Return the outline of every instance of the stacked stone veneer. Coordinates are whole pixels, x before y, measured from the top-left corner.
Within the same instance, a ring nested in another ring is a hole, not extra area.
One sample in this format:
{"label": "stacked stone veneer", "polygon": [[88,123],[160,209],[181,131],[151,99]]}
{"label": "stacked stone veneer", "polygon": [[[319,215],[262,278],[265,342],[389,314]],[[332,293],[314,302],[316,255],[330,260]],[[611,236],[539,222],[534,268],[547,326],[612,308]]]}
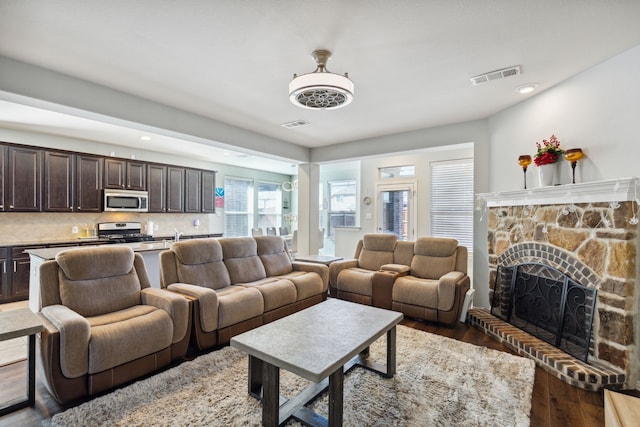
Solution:
{"label": "stacked stone veneer", "polygon": [[597,289],[596,311],[594,315],[589,363],[622,373],[625,378],[624,388],[635,388],[639,378],[640,361],[638,333],[639,321],[638,313],[639,297],[637,278],[637,263],[638,225],[634,223],[636,202],[625,202],[530,206],[492,207],[488,209],[488,244],[490,275],[490,301],[493,295],[497,265],[505,266],[528,262],[546,263],[563,272],[579,283]]}

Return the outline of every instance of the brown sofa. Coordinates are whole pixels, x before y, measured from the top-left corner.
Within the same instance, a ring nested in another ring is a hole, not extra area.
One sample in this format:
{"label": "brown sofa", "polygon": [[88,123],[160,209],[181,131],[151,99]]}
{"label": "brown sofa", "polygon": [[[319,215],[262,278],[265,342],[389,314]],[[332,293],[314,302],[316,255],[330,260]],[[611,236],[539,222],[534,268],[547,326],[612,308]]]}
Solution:
{"label": "brown sofa", "polygon": [[330,265],[330,295],[350,301],[398,311],[409,317],[452,325],[456,323],[463,306],[465,295],[470,287],[470,279],[467,274],[467,250],[454,239],[423,237],[414,242],[398,241],[396,235],[384,234],[368,234],[358,243],[354,259],[337,261]]}
{"label": "brown sofa", "polygon": [[66,403],[88,395],[96,394],[145,375],[184,357],[188,347],[191,325],[190,305],[187,300],[171,292],[151,288],[142,256],[121,245],[69,250],[59,253],[54,260],[43,262],[39,272],[42,306],[40,314],[45,326],[40,336],[40,355],[43,378],[50,393],[59,402]]}
{"label": "brown sofa", "polygon": [[195,348],[201,350],[228,343],[233,336],[326,300],[327,294],[329,269],[324,265],[308,263],[292,262],[284,240],[278,236],[257,236],[232,238],[191,240],[174,243],[169,251],[160,253],[161,286],[186,297],[193,302],[193,323],[192,338]]}

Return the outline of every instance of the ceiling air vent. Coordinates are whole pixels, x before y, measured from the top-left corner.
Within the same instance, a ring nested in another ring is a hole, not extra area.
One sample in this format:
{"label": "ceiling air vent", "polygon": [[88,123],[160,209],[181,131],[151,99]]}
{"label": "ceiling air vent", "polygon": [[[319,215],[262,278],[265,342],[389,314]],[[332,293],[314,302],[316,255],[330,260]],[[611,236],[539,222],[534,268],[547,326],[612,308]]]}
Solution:
{"label": "ceiling air vent", "polygon": [[483,74],[476,76],[470,78],[472,85],[477,85],[504,78],[514,76],[520,74],[520,65],[493,71]]}
{"label": "ceiling air vent", "polygon": [[295,128],[307,125],[310,123],[303,120],[296,120],[294,121],[293,121],[281,124],[281,126],[288,129]]}

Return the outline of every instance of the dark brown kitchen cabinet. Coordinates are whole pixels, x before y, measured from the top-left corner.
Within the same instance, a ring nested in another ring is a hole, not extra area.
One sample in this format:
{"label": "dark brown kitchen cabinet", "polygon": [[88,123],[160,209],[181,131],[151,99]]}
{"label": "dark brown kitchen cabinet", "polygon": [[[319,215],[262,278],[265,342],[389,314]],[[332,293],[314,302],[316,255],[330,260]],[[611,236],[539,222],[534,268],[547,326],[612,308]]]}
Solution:
{"label": "dark brown kitchen cabinet", "polygon": [[12,292],[11,299],[15,301],[28,299],[29,293],[30,269],[30,255],[24,252],[25,250],[30,249],[42,248],[46,246],[21,246],[12,248],[12,259],[11,257],[12,267],[11,284]]}
{"label": "dark brown kitchen cabinet", "polygon": [[184,212],[185,192],[185,169],[180,167],[168,166],[167,171],[167,212],[172,213]]}
{"label": "dark brown kitchen cabinet", "polygon": [[3,301],[8,300],[11,294],[11,288],[9,270],[10,272],[10,260],[8,254],[8,248],[0,247],[0,302],[5,302]]}
{"label": "dark brown kitchen cabinet", "polygon": [[69,212],[73,211],[74,201],[75,179],[75,154],[60,152],[44,151],[44,177],[43,181],[44,207],[43,211],[54,212]]}
{"label": "dark brown kitchen cabinet", "polygon": [[5,176],[7,168],[6,166],[7,154],[7,147],[3,145],[0,145],[0,212],[5,211],[5,196],[4,198],[5,190]]}
{"label": "dark brown kitchen cabinet", "polygon": [[101,212],[102,208],[102,187],[103,165],[103,157],[80,154],[76,154],[76,185],[75,212]]}
{"label": "dark brown kitchen cabinet", "polygon": [[201,184],[202,174],[200,170],[190,169],[185,169],[185,212],[194,213],[201,213]]}
{"label": "dark brown kitchen cabinet", "polygon": [[115,189],[140,190],[142,191],[146,190],[146,162],[132,161],[121,159],[109,158],[105,158],[104,163],[104,188]]}
{"label": "dark brown kitchen cabinet", "polygon": [[202,185],[201,208],[201,212],[206,213],[215,213],[215,202],[216,172],[203,170],[202,173]]}
{"label": "dark brown kitchen cabinet", "polygon": [[42,150],[32,148],[9,146],[7,152],[7,168],[8,172],[6,176],[5,191],[5,211],[41,211],[41,196]]}
{"label": "dark brown kitchen cabinet", "polygon": [[30,255],[23,252],[29,249],[44,248],[46,245],[36,245],[32,246],[17,246],[0,248],[0,303],[12,302],[14,301],[27,300],[29,295],[30,269]]}
{"label": "dark brown kitchen cabinet", "polygon": [[158,213],[167,212],[167,165],[157,164],[147,164],[147,189],[149,198],[148,205],[149,212]]}

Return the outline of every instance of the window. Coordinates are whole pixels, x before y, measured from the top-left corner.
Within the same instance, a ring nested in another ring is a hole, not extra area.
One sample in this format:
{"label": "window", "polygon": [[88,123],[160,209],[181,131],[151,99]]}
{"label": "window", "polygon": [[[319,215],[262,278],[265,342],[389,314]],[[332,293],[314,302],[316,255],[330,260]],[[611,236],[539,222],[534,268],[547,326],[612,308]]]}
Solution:
{"label": "window", "polygon": [[379,176],[382,180],[386,179],[401,178],[410,178],[415,177],[415,166],[410,165],[408,166],[401,166],[387,167],[379,168]]}
{"label": "window", "polygon": [[225,236],[229,237],[246,236],[250,235],[249,231],[252,226],[253,218],[253,194],[252,181],[238,178],[225,178],[224,184],[225,188]]}
{"label": "window", "polygon": [[414,236],[413,216],[414,217],[412,196],[414,193],[414,188],[412,184],[402,184],[394,186],[384,185],[378,185],[378,199],[380,204],[378,231],[382,233],[394,234],[397,235],[399,240],[411,240]]}
{"label": "window", "polygon": [[266,227],[275,227],[276,231],[282,224],[282,191],[279,184],[263,182],[258,182],[258,206],[257,210],[258,216],[257,227],[261,228],[266,231]]}
{"label": "window", "polygon": [[473,246],[473,206],[474,200],[473,185],[473,159],[460,159],[456,160],[431,162],[431,235],[435,237],[446,237],[455,239],[471,253]]}
{"label": "window", "polygon": [[329,191],[329,229],[328,236],[333,237],[335,234],[335,227],[352,227],[356,225],[357,188],[356,185],[356,180],[343,180],[339,181],[331,181],[328,183]]}

